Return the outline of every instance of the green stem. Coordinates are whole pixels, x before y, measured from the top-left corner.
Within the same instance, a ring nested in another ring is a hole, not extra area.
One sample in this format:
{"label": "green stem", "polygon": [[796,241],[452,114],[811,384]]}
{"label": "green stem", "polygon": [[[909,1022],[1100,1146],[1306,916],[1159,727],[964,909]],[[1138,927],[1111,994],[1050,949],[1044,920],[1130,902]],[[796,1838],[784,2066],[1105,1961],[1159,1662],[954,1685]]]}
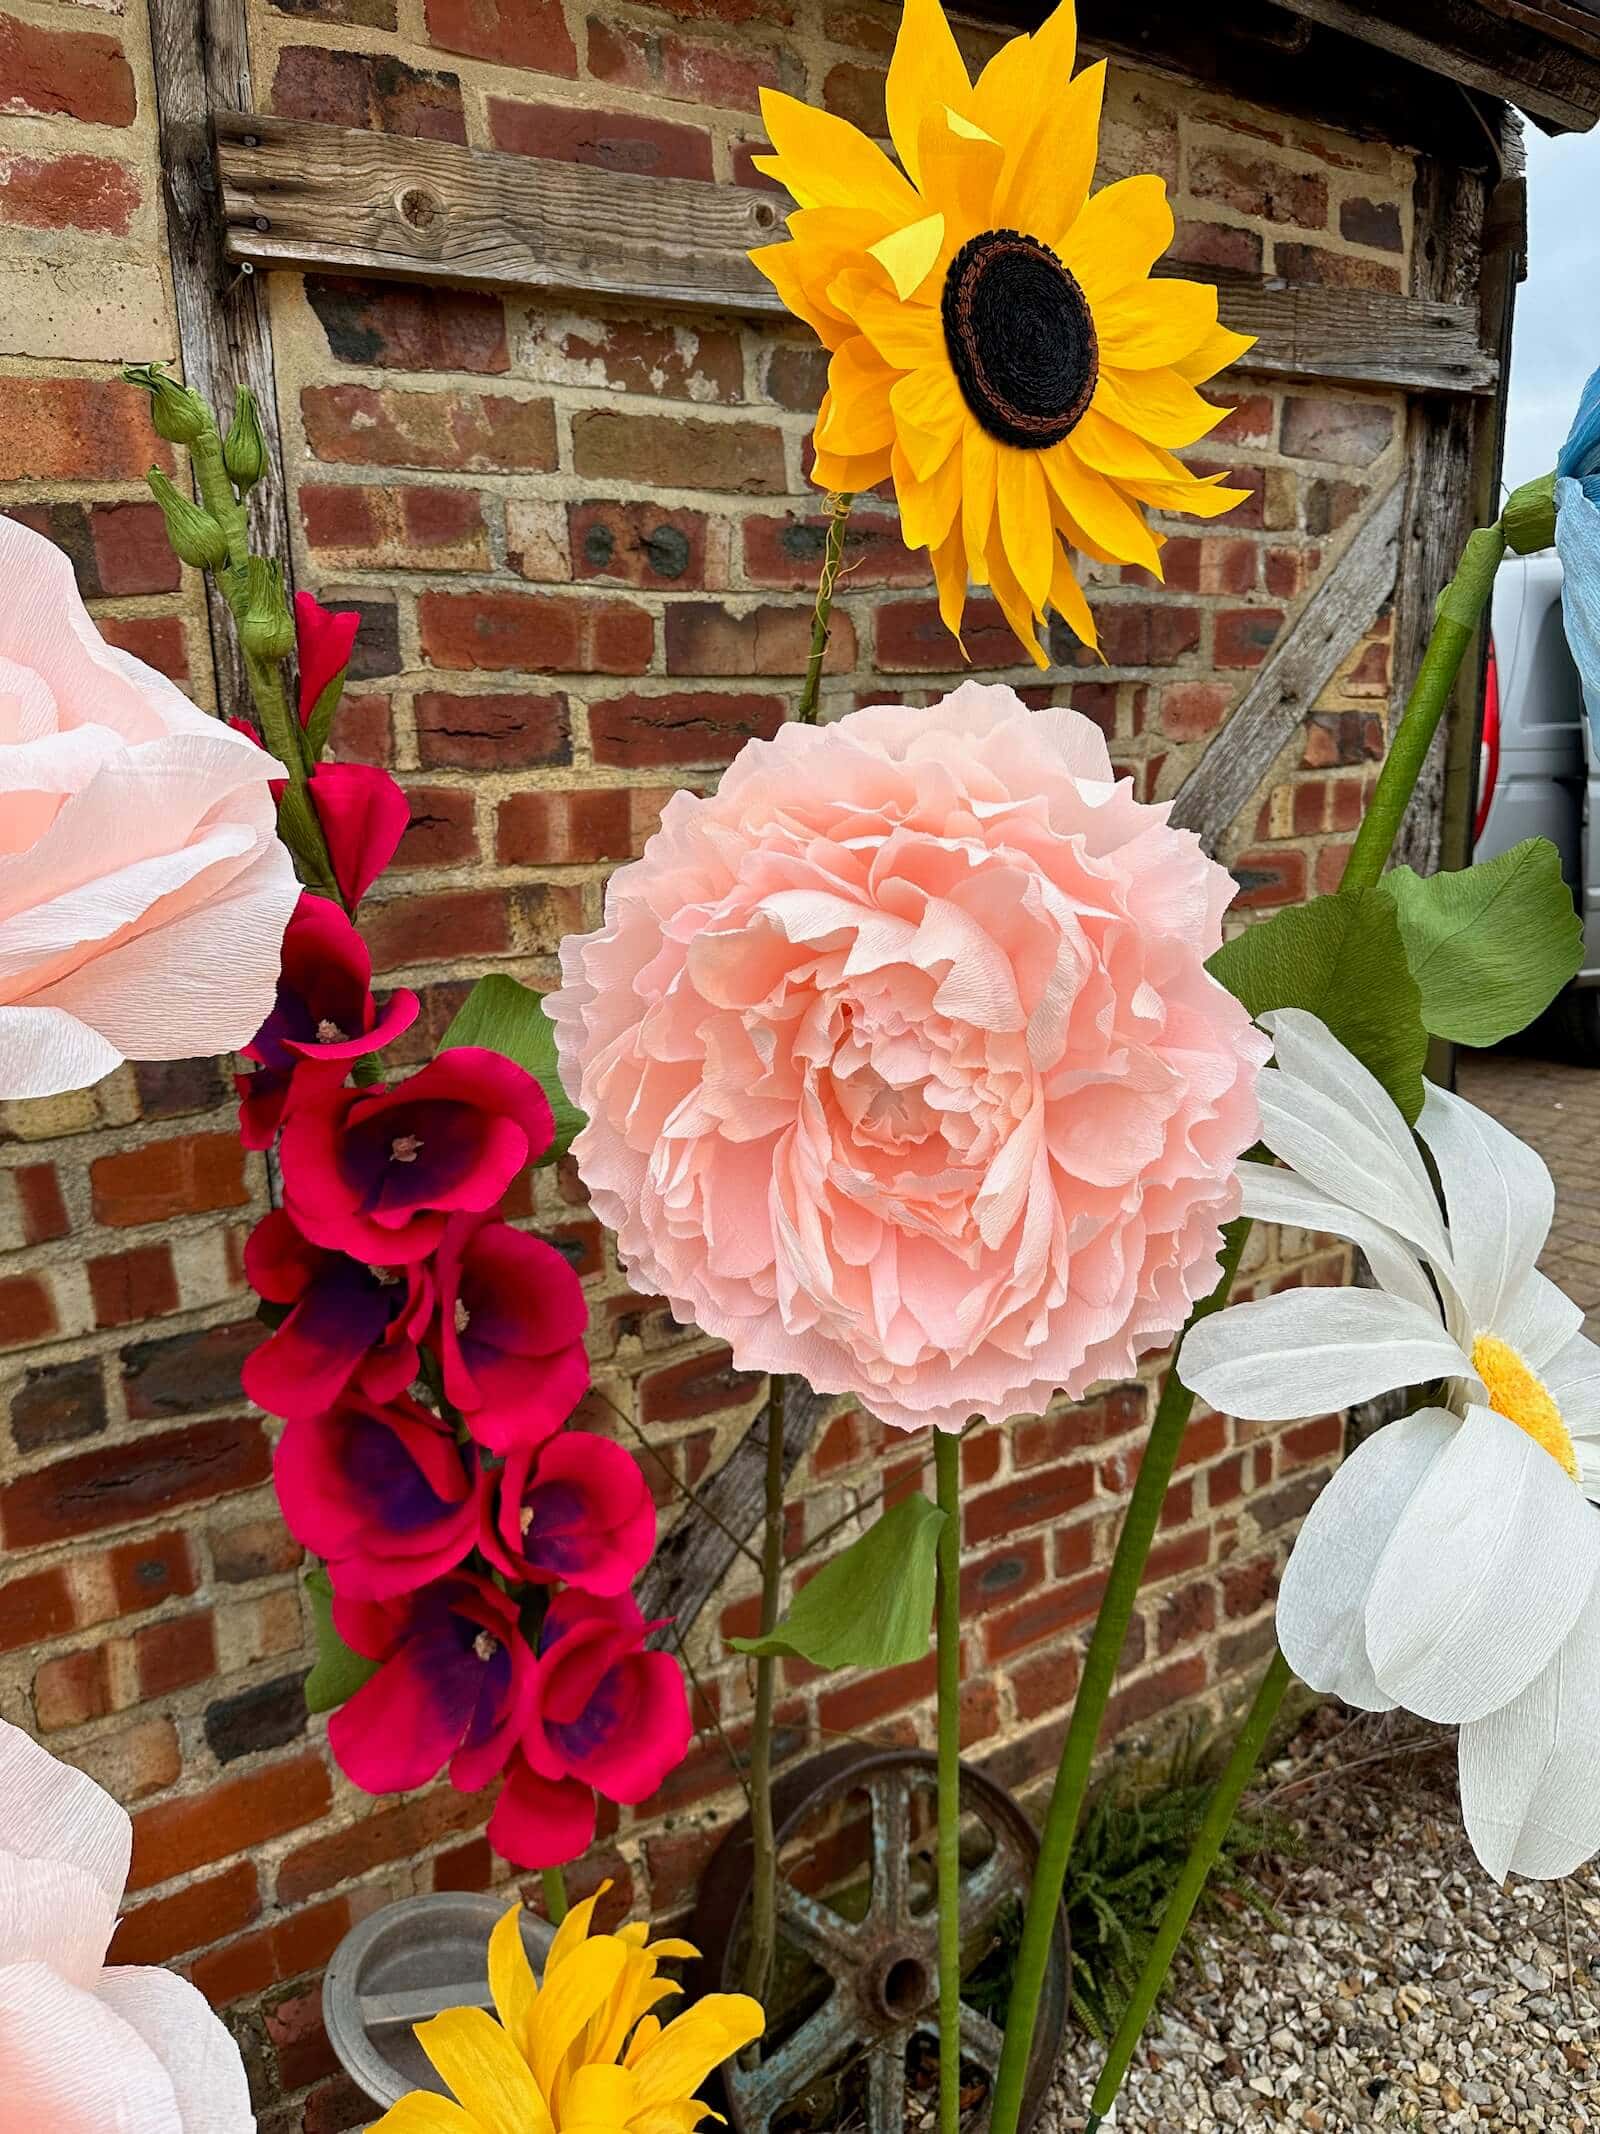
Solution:
{"label": "green stem", "polygon": [[939,2134],[959,2134],[961,2014],[960,1853],[960,1713],[961,1639],[959,1603],[961,1543],[960,1438],[957,1433],[935,1430],[934,1445],[937,1504],[945,1516],[938,1538],[937,1661],[938,1720],[937,1827],[937,1879],[939,1914]]}
{"label": "green stem", "polygon": [[1292,1676],[1286,1661],[1277,1653],[1264,1676],[1207,1807],[1205,1817],[1169,1901],[1093,2093],[1085,2134],[1096,2134],[1115,2101],[1133,2055],[1241,1799],[1258,1762]]}
{"label": "green stem", "polygon": [[[751,1936],[746,1973],[746,1988],[757,2000],[763,1998],[776,1947],[776,1852],[771,1793],[772,1732],[776,1658],[764,1655],[756,1659],[755,1706],[751,1739],[752,1859]],[[766,1465],[762,1581],[761,1636],[768,1637],[778,1620],[783,1559],[784,1484],[783,1451],[788,1378],[777,1374],[771,1379],[766,1416]]]}
{"label": "green stem", "polygon": [[831,498],[824,557],[814,609],[812,635],[804,681],[794,716],[798,723],[816,724],[818,714],[821,675],[830,633],[832,603],[843,556],[846,525],[854,497],[838,493]]}
{"label": "green stem", "polygon": [[1475,635],[1507,544],[1500,524],[1473,531],[1455,575],[1439,597],[1433,630],[1346,866],[1342,887],[1368,888],[1378,881],[1393,847],[1422,768],[1448,702],[1464,655]]}
{"label": "green stem", "polygon": [[[1046,1817],[1016,1965],[991,2118],[991,2134],[1016,2134],[1040,1998],[1069,1856],[1088,1785],[1097,1741],[1163,1503],[1195,1398],[1179,1377],[1181,1346],[1172,1360],[1129,1502],[1086,1659]],[[1251,1224],[1242,1218],[1225,1227],[1221,1277],[1213,1291],[1192,1311],[1189,1327],[1225,1304]]]}
{"label": "green stem", "polygon": [[230,566],[242,567],[248,557],[248,521],[245,507],[237,497],[224,463],[220,433],[213,422],[188,448],[201,503],[221,528],[228,545]]}
{"label": "green stem", "polygon": [[568,1903],[563,1870],[558,1866],[544,1869],[542,1873],[542,1885],[547,1916],[552,1926],[559,1926],[567,1915]]}

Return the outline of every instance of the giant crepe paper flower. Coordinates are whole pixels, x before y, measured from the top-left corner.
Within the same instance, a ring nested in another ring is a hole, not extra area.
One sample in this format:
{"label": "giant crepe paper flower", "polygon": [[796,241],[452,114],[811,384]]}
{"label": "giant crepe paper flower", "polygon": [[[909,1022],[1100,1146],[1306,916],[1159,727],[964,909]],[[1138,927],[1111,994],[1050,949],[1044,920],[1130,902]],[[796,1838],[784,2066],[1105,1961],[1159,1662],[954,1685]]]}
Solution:
{"label": "giant crepe paper flower", "polygon": [[335,1590],[332,1618],[341,1637],[358,1654],[381,1663],[376,1673],[329,1720],[329,1742],[339,1766],[356,1785],[369,1793],[408,1792],[431,1781],[448,1762],[453,1786],[475,1792],[502,1771],[531,1712],[533,1661],[520,1629],[516,1603],[489,1580],[462,1570],[391,1602],[372,1603]]}
{"label": "giant crepe paper flower", "polygon": [[371,956],[360,934],[332,900],[304,892],[285,933],[275,1003],[263,1024],[243,1049],[246,1057],[260,1064],[255,1074],[238,1078],[241,1138],[247,1148],[262,1149],[272,1145],[295,1071],[328,1071],[335,1086],[343,1081],[351,1060],[382,1048],[413,1025],[420,1008],[416,993],[398,988],[380,1012],[371,992]]}
{"label": "giant crepe paper flower", "polygon": [[463,1453],[450,1428],[412,1400],[400,1399],[384,1404],[349,1399],[325,1414],[290,1420],[275,1450],[274,1477],[285,1524],[301,1544],[326,1561],[336,1591],[353,1600],[385,1600],[414,1590],[457,1569],[474,1547],[485,1512],[489,1480],[480,1477],[476,1452]]}
{"label": "giant crepe paper flower", "polygon": [[564,1430],[537,1448],[512,1451],[499,1475],[495,1512],[486,1520],[481,1547],[491,1563],[511,1580],[538,1583],[562,1582],[591,1593],[610,1597],[626,1591],[649,1559],[656,1536],[655,1505],[637,1463],[621,1445],[587,1431]]}
{"label": "giant crepe paper flower", "polygon": [[435,1265],[440,1313],[436,1342],[442,1364],[444,1391],[477,1441],[498,1454],[536,1445],[560,1428],[590,1385],[590,1371],[583,1339],[588,1313],[578,1277],[559,1250],[505,1223],[466,1216],[453,1219],[445,1230]]}
{"label": "giant crepe paper flower", "polygon": [[78,594],[70,562],[52,543],[13,520],[0,519],[0,940],[0,1098],[44,1096],[91,1085],[127,1059],[162,1060],[229,1053],[250,1040],[273,1005],[281,944],[299,893],[289,855],[277,838],[269,779],[283,770],[265,751],[194,708],[164,676],[101,639]]}
{"label": "giant crepe paper flower", "polygon": [[1583,1316],[1534,1266],[1553,1218],[1553,1184],[1541,1159],[1488,1115],[1430,1086],[1418,1126],[1443,1187],[1443,1212],[1405,1120],[1376,1080],[1311,1015],[1287,1009],[1268,1017],[1280,1064],[1258,1082],[1264,1141],[1290,1168],[1244,1165],[1246,1214],[1348,1238],[1367,1255],[1377,1289],[1297,1289],[1225,1310],[1190,1329],[1181,1355],[1184,1381],[1224,1411],[1266,1421],[1319,1415],[1400,1387],[1438,1384],[1438,1401],[1381,1430],[1353,1452],[1314,1504],[1283,1576],[1277,1627],[1285,1657],[1306,1682],[1366,1709],[1404,1708],[1460,1728],[1463,1813],[1476,1853],[1493,1874],[1564,1875],[1600,1845],[1600,1520],[1589,1500],[1600,1499],[1600,1352],[1578,1332]]}
{"label": "giant crepe paper flower", "polygon": [[766,2020],[759,2003],[744,1995],[707,1994],[664,2026],[653,2010],[682,1989],[657,1973],[663,1959],[696,1959],[699,1951],[679,1940],[649,1941],[646,1925],[631,1922],[612,1936],[590,1933],[594,1905],[608,1885],[573,1908],[558,1929],[536,1983],[522,1942],[517,1905],[504,1914],[489,1941],[488,1974],[498,2022],[480,2007],[452,2008],[417,2027],[418,2041],[456,2101],[418,2090],[404,2097],[376,2124],[372,2134],[635,2134],[692,2134],[711,2113],[694,2095],[713,2069],[761,2035]]}
{"label": "giant crepe paper flower", "polygon": [[584,1850],[594,1834],[597,1795],[633,1805],[649,1797],[685,1755],[693,1732],[680,1668],[667,1653],[644,1649],[648,1628],[630,1594],[599,1598],[569,1588],[553,1597],[540,1630],[529,1719],[488,1829],[489,1842],[503,1857],[524,1868],[541,1868],[568,1862]]}
{"label": "giant crepe paper flower", "polygon": [[374,1267],[306,1240],[283,1209],[272,1210],[261,1220],[245,1242],[245,1274],[255,1292],[270,1303],[289,1307],[273,1333],[246,1358],[241,1375],[245,1395],[270,1413],[292,1419],[321,1414],[352,1388],[379,1402],[401,1395],[418,1374],[418,1346],[434,1314],[434,1285],[427,1267],[415,1262],[395,1268]]}
{"label": "giant crepe paper flower", "polygon": [[892,476],[907,545],[930,549],[944,623],[958,636],[968,580],[992,587],[1010,625],[1037,664],[1047,664],[1034,627],[1052,605],[1090,647],[1097,635],[1067,550],[1161,574],[1159,548],[1140,507],[1218,517],[1249,494],[1191,474],[1171,451],[1202,439],[1225,415],[1195,389],[1253,344],[1219,325],[1213,287],[1150,275],[1175,232],[1161,177],[1136,175],[1091,195],[1105,64],[1071,78],[1077,36],[1072,0],[1064,0],[1036,32],[1003,45],[972,84],[938,0],[906,0],[888,76],[887,117],[900,168],[847,121],[766,89],[761,108],[776,152],[756,161],[795,197],[789,241],[751,254],[786,303],[832,350],[828,390],[816,423],[814,481],[830,491],[861,492]]}
{"label": "giant crepe paper flower", "polygon": [[1569,435],[1557,460],[1555,485],[1556,519],[1555,539],[1563,570],[1563,612],[1567,638],[1582,679],[1585,700],[1596,743],[1600,747],[1600,369],[1587,382]]}
{"label": "giant crepe paper flower", "polygon": [[1010,689],[969,683],[928,710],[883,706],[746,745],[711,798],[675,794],[642,858],[612,874],[600,931],[562,943],[564,987],[548,998],[566,1090],[589,1116],[573,1154],[636,1285],[732,1348],[738,1369],[796,1373],[822,1393],[846,1392],[898,1428],[1043,1412],[1055,1395],[1130,1374],[1140,1353],[1165,1346],[1218,1276],[1219,1227],[1238,1210],[1234,1163],[1258,1130],[1252,1084],[1269,1045],[1205,968],[1235,886],[1227,874],[1114,775],[1099,730],[1071,710],[1029,711]]}
{"label": "giant crepe paper flower", "polygon": [[238,2048],[192,1984],[164,1970],[104,1965],[129,1867],[132,1828],[126,1812],[87,1776],[58,1761],[15,1726],[0,1721],[0,2125],[52,2134],[254,2134],[247,2082]]}
{"label": "giant crepe paper flower", "polygon": [[464,1046],[446,1050],[404,1083],[391,1088],[334,1089],[318,1086],[288,1108],[280,1146],[285,1207],[305,1237],[360,1260],[385,1267],[423,1259],[438,1246],[452,1212],[485,1212],[496,1204],[518,1174],[549,1147],[555,1133],[551,1108],[537,1082],[518,1064],[487,1048]]}

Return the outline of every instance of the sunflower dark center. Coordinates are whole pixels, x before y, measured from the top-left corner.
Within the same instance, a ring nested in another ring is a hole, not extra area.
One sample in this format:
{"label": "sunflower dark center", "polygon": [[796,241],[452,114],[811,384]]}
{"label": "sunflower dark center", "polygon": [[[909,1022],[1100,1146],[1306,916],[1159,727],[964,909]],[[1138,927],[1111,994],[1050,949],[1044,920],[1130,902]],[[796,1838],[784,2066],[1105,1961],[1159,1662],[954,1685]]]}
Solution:
{"label": "sunflower dark center", "polygon": [[1098,345],[1089,306],[1076,279],[1043,242],[1013,230],[992,230],[973,237],[952,260],[942,292],[942,316],[947,348],[962,393],[976,420],[995,437],[1011,445],[1042,449],[1069,435],[1089,405],[1098,377]]}

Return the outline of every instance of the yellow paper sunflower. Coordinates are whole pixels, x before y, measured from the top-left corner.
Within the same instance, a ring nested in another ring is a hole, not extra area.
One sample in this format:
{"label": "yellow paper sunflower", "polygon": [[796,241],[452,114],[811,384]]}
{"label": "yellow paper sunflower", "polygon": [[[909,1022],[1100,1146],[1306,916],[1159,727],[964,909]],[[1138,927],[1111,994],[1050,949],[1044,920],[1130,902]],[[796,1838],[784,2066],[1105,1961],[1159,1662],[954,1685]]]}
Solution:
{"label": "yellow paper sunflower", "polygon": [[1175,232],[1162,178],[1134,175],[1091,194],[1105,73],[1103,61],[1073,77],[1077,23],[1067,0],[1033,33],[1006,42],[972,84],[938,0],[907,0],[886,85],[889,128],[900,167],[852,124],[777,92],[762,91],[763,112],[775,153],[756,159],[796,200],[787,241],[751,254],[787,304],[832,350],[828,388],[816,424],[814,481],[826,490],[857,494],[893,476],[906,544],[930,549],[943,620],[957,637],[969,581],[991,587],[1009,623],[1038,665],[1047,664],[1035,630],[1052,605],[1091,648],[1097,635],[1068,551],[1160,572],[1159,544],[1140,507],[1217,517],[1249,494],[1191,474],[1172,453],[1206,435],[1227,411],[1208,404],[1195,389],[1253,343],[1219,325],[1214,287],[1150,274]]}
{"label": "yellow paper sunflower", "polygon": [[555,1936],[539,1983],[535,1981],[521,1938],[519,1904],[504,1914],[489,1941],[489,1982],[499,2021],[477,2007],[455,2007],[416,2027],[417,2039],[454,2097],[411,2091],[378,2121],[371,2134],[693,2134],[710,2112],[694,2095],[713,2068],[761,2034],[765,2019],[759,2003],[744,1995],[710,1994],[664,2027],[653,2009],[681,1988],[656,1975],[661,1960],[698,1955],[688,1942],[666,1940],[648,1944],[646,1926],[632,1922],[612,1934],[589,1935],[593,1908],[607,1886],[571,1910]]}

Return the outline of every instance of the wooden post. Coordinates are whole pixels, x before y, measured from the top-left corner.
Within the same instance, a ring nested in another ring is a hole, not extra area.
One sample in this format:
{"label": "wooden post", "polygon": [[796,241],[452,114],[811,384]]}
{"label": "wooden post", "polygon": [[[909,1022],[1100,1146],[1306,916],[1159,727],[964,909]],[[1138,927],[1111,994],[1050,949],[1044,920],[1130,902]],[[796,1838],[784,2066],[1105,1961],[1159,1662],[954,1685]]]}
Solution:
{"label": "wooden post", "polygon": [[[225,260],[225,228],[211,142],[211,114],[217,110],[249,111],[251,95],[245,0],[150,0],[161,166],[184,381],[211,402],[226,433],[236,385],[247,385],[254,393],[275,477],[257,485],[250,498],[251,546],[282,561],[288,576],[291,548],[266,291],[259,278]],[[230,610],[210,576],[206,580],[210,636],[220,704],[225,712],[248,708],[249,692]]]}

